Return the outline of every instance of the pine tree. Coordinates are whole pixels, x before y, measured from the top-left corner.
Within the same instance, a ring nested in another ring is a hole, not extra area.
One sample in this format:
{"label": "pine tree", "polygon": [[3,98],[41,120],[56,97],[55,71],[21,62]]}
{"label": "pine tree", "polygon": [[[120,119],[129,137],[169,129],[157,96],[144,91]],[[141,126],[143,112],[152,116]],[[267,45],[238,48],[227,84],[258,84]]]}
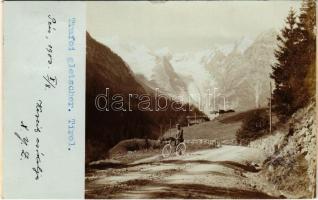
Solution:
{"label": "pine tree", "polygon": [[316,71],[316,4],[315,0],[304,0],[301,7],[298,22],[296,19],[295,12],[291,10],[286,20],[286,26],[277,37],[278,43],[278,48],[275,52],[275,56],[277,61],[272,67],[273,71],[271,76],[275,81],[275,88],[272,101],[274,105],[274,109],[282,119],[288,117],[300,108],[306,106],[315,97]]}
{"label": "pine tree", "polygon": [[281,34],[277,36],[278,46],[275,52],[275,56],[277,61],[272,67],[273,71],[270,77],[275,80],[275,88],[272,101],[274,106],[274,111],[282,117],[288,116],[294,112],[293,103],[295,99],[294,92],[295,89],[292,80],[296,75],[295,64],[295,57],[297,53],[296,48],[299,42],[299,31],[297,28],[296,16],[295,11],[291,9],[287,18],[286,19],[286,26],[281,30]]}
{"label": "pine tree", "polygon": [[298,53],[297,59],[298,71],[298,78],[299,86],[298,95],[299,95],[295,104],[296,107],[301,107],[305,105],[315,96],[316,74],[316,4],[315,0],[306,0],[303,1],[299,18],[299,22],[297,24],[299,30],[300,36],[300,42],[297,47]]}

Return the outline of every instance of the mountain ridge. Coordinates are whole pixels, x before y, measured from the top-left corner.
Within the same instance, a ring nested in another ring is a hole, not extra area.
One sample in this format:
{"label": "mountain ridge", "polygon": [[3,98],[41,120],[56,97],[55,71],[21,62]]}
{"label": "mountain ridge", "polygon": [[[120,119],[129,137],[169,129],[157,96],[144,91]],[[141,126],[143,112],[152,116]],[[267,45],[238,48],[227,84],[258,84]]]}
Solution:
{"label": "mountain ridge", "polygon": [[209,90],[217,88],[216,97],[216,109],[224,108],[224,98],[226,101],[226,107],[230,109],[243,110],[252,109],[267,105],[267,86],[269,83],[269,75],[274,57],[273,53],[276,46],[276,31],[271,29],[260,33],[256,38],[252,39],[245,37],[241,38],[232,44],[223,46],[217,45],[211,46],[211,48],[192,53],[188,52],[182,53],[173,53],[167,48],[163,48],[156,50],[149,49],[145,46],[132,43],[126,44],[120,43],[119,39],[116,41],[108,41],[113,50],[124,58],[135,73],[144,75],[142,80],[143,84],[158,88],[165,93],[171,95],[178,96],[196,105],[204,104],[202,110],[207,114],[214,109],[206,105],[212,101],[207,98]]}
{"label": "mountain ridge", "polygon": [[[166,99],[167,109],[162,111],[156,111],[140,110],[140,97],[144,96],[148,96],[150,104],[154,105],[156,100],[156,92],[139,80],[123,59],[109,48],[94,39],[87,32],[86,39],[87,47],[86,56],[86,129],[86,163],[95,160],[106,158],[108,150],[122,140],[133,138],[142,138],[157,139],[160,135],[162,130],[166,130],[169,126],[173,126],[177,123],[184,125],[186,122],[186,115],[203,114],[197,109],[192,106],[184,104],[185,110],[174,110],[171,105],[176,102],[172,99]],[[106,110],[97,109],[96,98],[102,95],[110,98],[100,98],[104,101],[98,101],[102,106],[112,104],[116,102],[116,106],[122,102],[122,107],[127,110],[116,110],[112,109]],[[119,95],[123,99],[121,101],[114,97]],[[131,98],[131,94],[139,96],[137,98]]]}

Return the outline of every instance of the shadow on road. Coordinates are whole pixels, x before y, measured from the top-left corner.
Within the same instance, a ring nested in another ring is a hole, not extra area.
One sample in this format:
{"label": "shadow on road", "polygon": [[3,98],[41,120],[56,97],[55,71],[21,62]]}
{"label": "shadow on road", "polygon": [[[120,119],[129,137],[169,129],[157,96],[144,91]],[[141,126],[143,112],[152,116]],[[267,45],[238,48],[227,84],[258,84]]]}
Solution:
{"label": "shadow on road", "polygon": [[214,187],[200,184],[172,184],[174,185],[166,184],[160,184],[161,187],[162,185],[165,189],[161,191],[153,192],[149,195],[149,198],[221,198],[219,197],[226,198],[247,198],[268,199],[273,199],[274,197],[268,195],[257,191],[252,191],[233,188]]}
{"label": "shadow on road", "polygon": [[89,167],[92,169],[98,169],[117,168],[115,169],[122,168],[128,168],[137,166],[142,165],[152,164],[153,165],[159,165],[160,163],[171,164],[177,164],[182,165],[191,163],[196,164],[215,164],[230,168],[237,170],[243,170],[247,172],[259,172],[260,170],[251,165],[245,165],[237,162],[231,161],[219,161],[199,160],[160,160],[162,161],[152,162],[145,162],[134,164],[114,163],[106,163]]}
{"label": "shadow on road", "polygon": [[108,187],[104,185],[103,187],[99,189],[95,188],[94,192],[86,192],[86,198],[132,198],[136,197],[143,198],[169,198],[173,199],[180,198],[178,199],[185,198],[229,198],[246,199],[250,198],[259,199],[274,199],[277,197],[270,196],[264,193],[258,191],[252,190],[245,190],[234,188],[214,187],[201,184],[171,184],[161,183],[153,181],[147,180],[131,180],[120,184],[124,187],[122,189],[114,187],[110,185]]}
{"label": "shadow on road", "polygon": [[246,165],[237,162],[231,161],[218,161],[200,160],[164,160],[160,162],[165,163],[178,164],[182,165],[190,163],[197,164],[214,164],[221,165],[225,167],[231,168],[237,170],[243,170],[247,172],[259,172],[260,170],[261,169],[256,169],[254,166],[246,164]]}

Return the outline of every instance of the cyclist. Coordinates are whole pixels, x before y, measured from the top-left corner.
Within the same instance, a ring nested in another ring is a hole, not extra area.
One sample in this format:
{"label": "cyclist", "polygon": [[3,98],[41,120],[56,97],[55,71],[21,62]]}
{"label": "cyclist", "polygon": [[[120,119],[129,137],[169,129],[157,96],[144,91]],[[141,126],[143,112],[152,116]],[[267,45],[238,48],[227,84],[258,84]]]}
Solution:
{"label": "cyclist", "polygon": [[164,158],[165,158],[171,155],[172,152],[175,152],[177,156],[182,155],[184,155],[186,150],[186,146],[184,142],[183,134],[183,130],[179,124],[176,124],[176,127],[177,131],[175,137],[170,137],[166,139],[164,139],[162,138],[161,142],[168,141],[170,142],[166,143],[162,150],[162,154]]}

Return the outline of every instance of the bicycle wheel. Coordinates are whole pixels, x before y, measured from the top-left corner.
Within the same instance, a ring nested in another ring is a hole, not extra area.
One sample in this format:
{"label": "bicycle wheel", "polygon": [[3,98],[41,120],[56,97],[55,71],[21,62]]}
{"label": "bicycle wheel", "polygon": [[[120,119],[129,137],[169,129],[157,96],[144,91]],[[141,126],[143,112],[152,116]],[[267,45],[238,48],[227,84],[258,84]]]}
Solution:
{"label": "bicycle wheel", "polygon": [[186,151],[186,146],[184,142],[183,142],[179,144],[178,144],[176,148],[176,154],[177,156],[184,155]]}
{"label": "bicycle wheel", "polygon": [[162,156],[165,158],[170,156],[172,150],[172,146],[169,144],[167,144],[163,147],[162,152]]}

